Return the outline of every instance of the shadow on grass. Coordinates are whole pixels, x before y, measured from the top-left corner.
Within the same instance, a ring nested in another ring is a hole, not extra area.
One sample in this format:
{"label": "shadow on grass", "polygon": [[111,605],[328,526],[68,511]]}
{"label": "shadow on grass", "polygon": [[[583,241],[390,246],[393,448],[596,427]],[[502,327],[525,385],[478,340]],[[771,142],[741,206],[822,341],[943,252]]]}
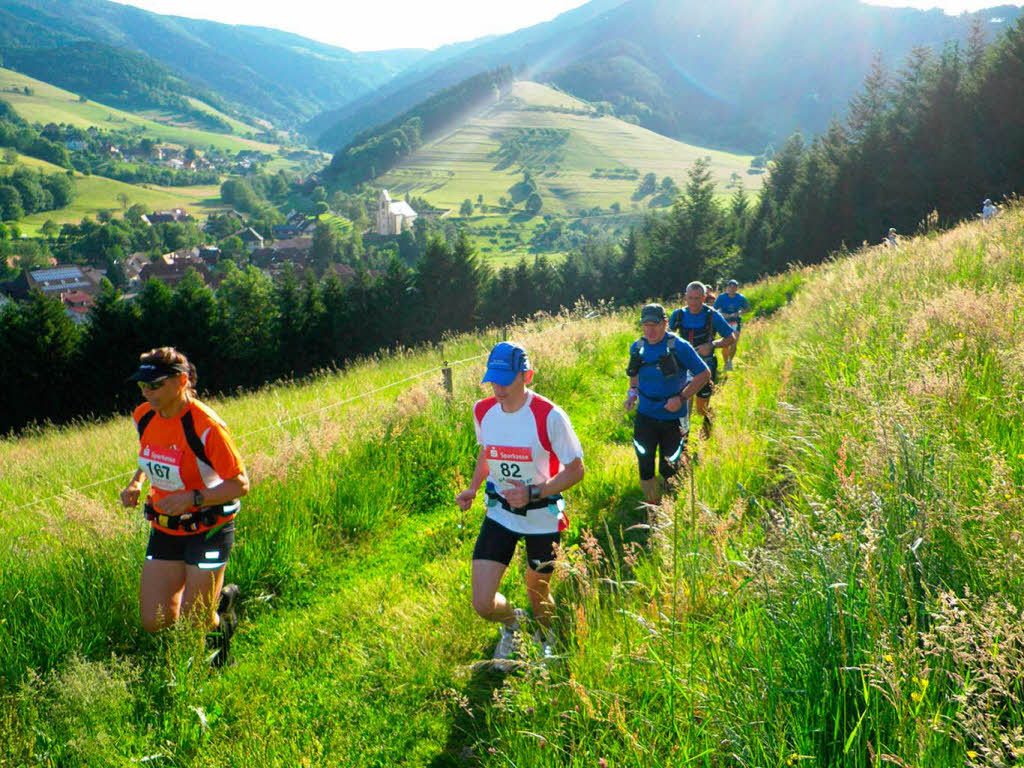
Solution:
{"label": "shadow on grass", "polygon": [[513,669],[499,666],[489,662],[480,662],[472,666],[471,676],[462,692],[463,698],[461,705],[457,708],[447,741],[442,751],[428,763],[429,768],[449,768],[478,764],[479,760],[473,750],[474,746],[482,741],[486,725],[485,710],[493,699],[494,691],[502,685],[506,677]]}

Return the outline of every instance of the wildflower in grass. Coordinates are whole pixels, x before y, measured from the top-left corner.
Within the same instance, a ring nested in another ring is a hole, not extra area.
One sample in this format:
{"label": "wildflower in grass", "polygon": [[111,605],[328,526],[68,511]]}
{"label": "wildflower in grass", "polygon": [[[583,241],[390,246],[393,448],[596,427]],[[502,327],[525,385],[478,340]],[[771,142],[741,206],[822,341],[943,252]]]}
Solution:
{"label": "wildflower in grass", "polygon": [[604,552],[595,536],[590,529],[586,529],[581,533],[580,546],[589,561],[595,565],[601,562],[604,558]]}

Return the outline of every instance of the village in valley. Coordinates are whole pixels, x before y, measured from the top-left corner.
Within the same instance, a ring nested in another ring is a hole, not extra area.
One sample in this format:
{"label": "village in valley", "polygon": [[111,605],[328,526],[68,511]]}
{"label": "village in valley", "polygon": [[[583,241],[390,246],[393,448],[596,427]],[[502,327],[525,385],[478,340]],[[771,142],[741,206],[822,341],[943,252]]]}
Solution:
{"label": "village in valley", "polygon": [[[149,280],[155,280],[173,289],[191,269],[209,288],[216,289],[226,273],[219,266],[227,256],[222,244],[231,241],[236,247],[229,249],[232,263],[239,264],[237,242],[241,243],[242,263],[251,264],[273,279],[280,279],[287,269],[301,273],[312,267],[314,231],[320,218],[291,210],[282,224],[272,226],[272,237],[266,238],[246,223],[248,217],[234,209],[211,216],[200,227],[209,243],[176,250],[154,256],[146,252],[133,252],[117,264],[126,279],[123,299],[131,300]],[[68,316],[78,324],[86,323],[107,271],[93,266],[61,263],[53,259],[49,265],[23,269],[16,278],[0,284],[0,307],[12,300],[25,300],[34,289],[60,300]],[[387,241],[412,230],[419,215],[405,200],[392,200],[386,189],[378,194],[374,222],[365,235]],[[144,226],[193,223],[195,218],[185,209],[178,207],[166,210],[156,210],[138,217]],[[344,283],[356,274],[354,267],[344,263],[331,263],[328,268]],[[216,239],[214,229],[224,229],[227,224],[231,234]]]}

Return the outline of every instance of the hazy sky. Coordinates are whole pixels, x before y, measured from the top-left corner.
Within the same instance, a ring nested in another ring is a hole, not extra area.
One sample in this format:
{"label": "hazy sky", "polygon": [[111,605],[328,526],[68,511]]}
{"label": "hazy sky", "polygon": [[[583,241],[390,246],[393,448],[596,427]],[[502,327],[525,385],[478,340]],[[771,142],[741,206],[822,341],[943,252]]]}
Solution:
{"label": "hazy sky", "polygon": [[[319,0],[290,0],[286,3],[245,0],[118,0],[127,4],[164,14],[206,19],[227,23],[272,27],[357,51],[403,48],[435,48],[448,43],[464,41],[490,34],[503,34],[553,18],[566,10],[583,4],[583,0],[404,0],[375,2],[364,0],[342,0],[334,2]],[[952,14],[1003,4],[998,0],[872,0],[879,5],[927,8],[939,7]]]}

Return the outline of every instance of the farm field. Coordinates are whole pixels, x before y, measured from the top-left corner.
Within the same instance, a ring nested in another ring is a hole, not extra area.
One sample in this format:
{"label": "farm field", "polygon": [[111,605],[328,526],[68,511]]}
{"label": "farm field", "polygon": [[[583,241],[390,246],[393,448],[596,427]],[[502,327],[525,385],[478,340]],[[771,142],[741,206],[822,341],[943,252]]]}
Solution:
{"label": "farm field", "polygon": [[[202,661],[202,637],[186,628],[143,637],[134,612],[146,529],[112,502],[131,471],[135,438],[127,417],[0,440],[0,532],[9,549],[0,570],[0,765],[119,765],[504,766],[876,766],[880,755],[893,765],[1012,765],[1024,714],[1016,702],[1024,669],[1020,623],[1024,578],[1019,538],[1024,522],[1023,344],[1016,332],[1024,284],[1024,210],[1009,206],[998,220],[907,238],[897,249],[867,248],[817,267],[795,270],[744,289],[754,309],[732,371],[715,396],[716,426],[710,441],[690,440],[696,458],[661,507],[641,508],[630,418],[621,408],[628,345],[637,335],[637,309],[537,320],[511,331],[535,361],[537,390],[564,405],[584,445],[587,475],[567,496],[570,521],[556,575],[558,660],[540,665],[529,641],[512,671],[485,664],[498,634],[470,609],[468,564],[483,504],[462,515],[452,499],[468,480],[477,447],[469,415],[493,331],[445,341],[443,357],[457,362],[451,401],[440,392],[438,348],[398,353],[334,374],[213,403],[231,426],[256,482],[244,505],[228,575],[245,594],[234,667],[213,674]],[[508,595],[522,604],[522,565],[517,559],[508,573]]]}
{"label": "farm field", "polygon": [[555,163],[535,174],[544,202],[544,212],[566,215],[595,206],[606,208],[617,201],[625,212],[632,209],[632,197],[639,180],[596,177],[592,174],[635,168],[640,177],[653,171],[659,179],[670,175],[680,187],[685,184],[686,174],[698,157],[711,156],[713,178],[722,192],[734,172],[739,174],[747,191],[760,189],[761,177],[746,174],[751,158],[685,144],[609,116],[597,117],[556,111],[562,109],[591,111],[589,104],[534,82],[516,81],[509,96],[451,133],[424,146],[380,179],[396,197],[408,193],[426,198],[437,207],[457,210],[462,201],[483,195],[485,204],[496,205],[523,176],[515,164],[502,170],[495,154],[501,145],[501,135],[516,129],[550,129],[568,131],[568,138]]}
{"label": "farm field", "polygon": [[[518,81],[504,99],[445,136],[430,142],[377,180],[397,199],[408,194],[427,199],[433,206],[450,210],[449,216],[459,216],[460,206],[466,198],[474,202],[474,215],[465,219],[470,237],[487,259],[500,266],[530,253],[526,245],[545,214],[572,219],[595,207],[603,208],[610,227],[616,227],[624,215],[636,220],[647,210],[652,198],[632,199],[640,180],[648,171],[656,174],[659,184],[665,176],[672,177],[680,188],[686,184],[686,173],[699,157],[710,157],[712,174],[722,198],[733,192],[727,186],[735,172],[746,190],[752,193],[761,187],[761,176],[746,174],[751,158],[685,144],[609,116],[598,117],[587,103],[536,82]],[[539,216],[526,215],[519,200],[516,213],[499,208],[500,198],[513,199],[516,185],[524,179],[519,164],[500,157],[503,143],[522,131],[560,131],[563,141],[558,147],[538,148],[526,161],[530,166],[544,204]],[[483,230],[505,227],[512,221],[519,232],[519,241],[494,243]],[[618,203],[619,215],[608,209]],[[485,208],[476,205],[481,195]]]}

